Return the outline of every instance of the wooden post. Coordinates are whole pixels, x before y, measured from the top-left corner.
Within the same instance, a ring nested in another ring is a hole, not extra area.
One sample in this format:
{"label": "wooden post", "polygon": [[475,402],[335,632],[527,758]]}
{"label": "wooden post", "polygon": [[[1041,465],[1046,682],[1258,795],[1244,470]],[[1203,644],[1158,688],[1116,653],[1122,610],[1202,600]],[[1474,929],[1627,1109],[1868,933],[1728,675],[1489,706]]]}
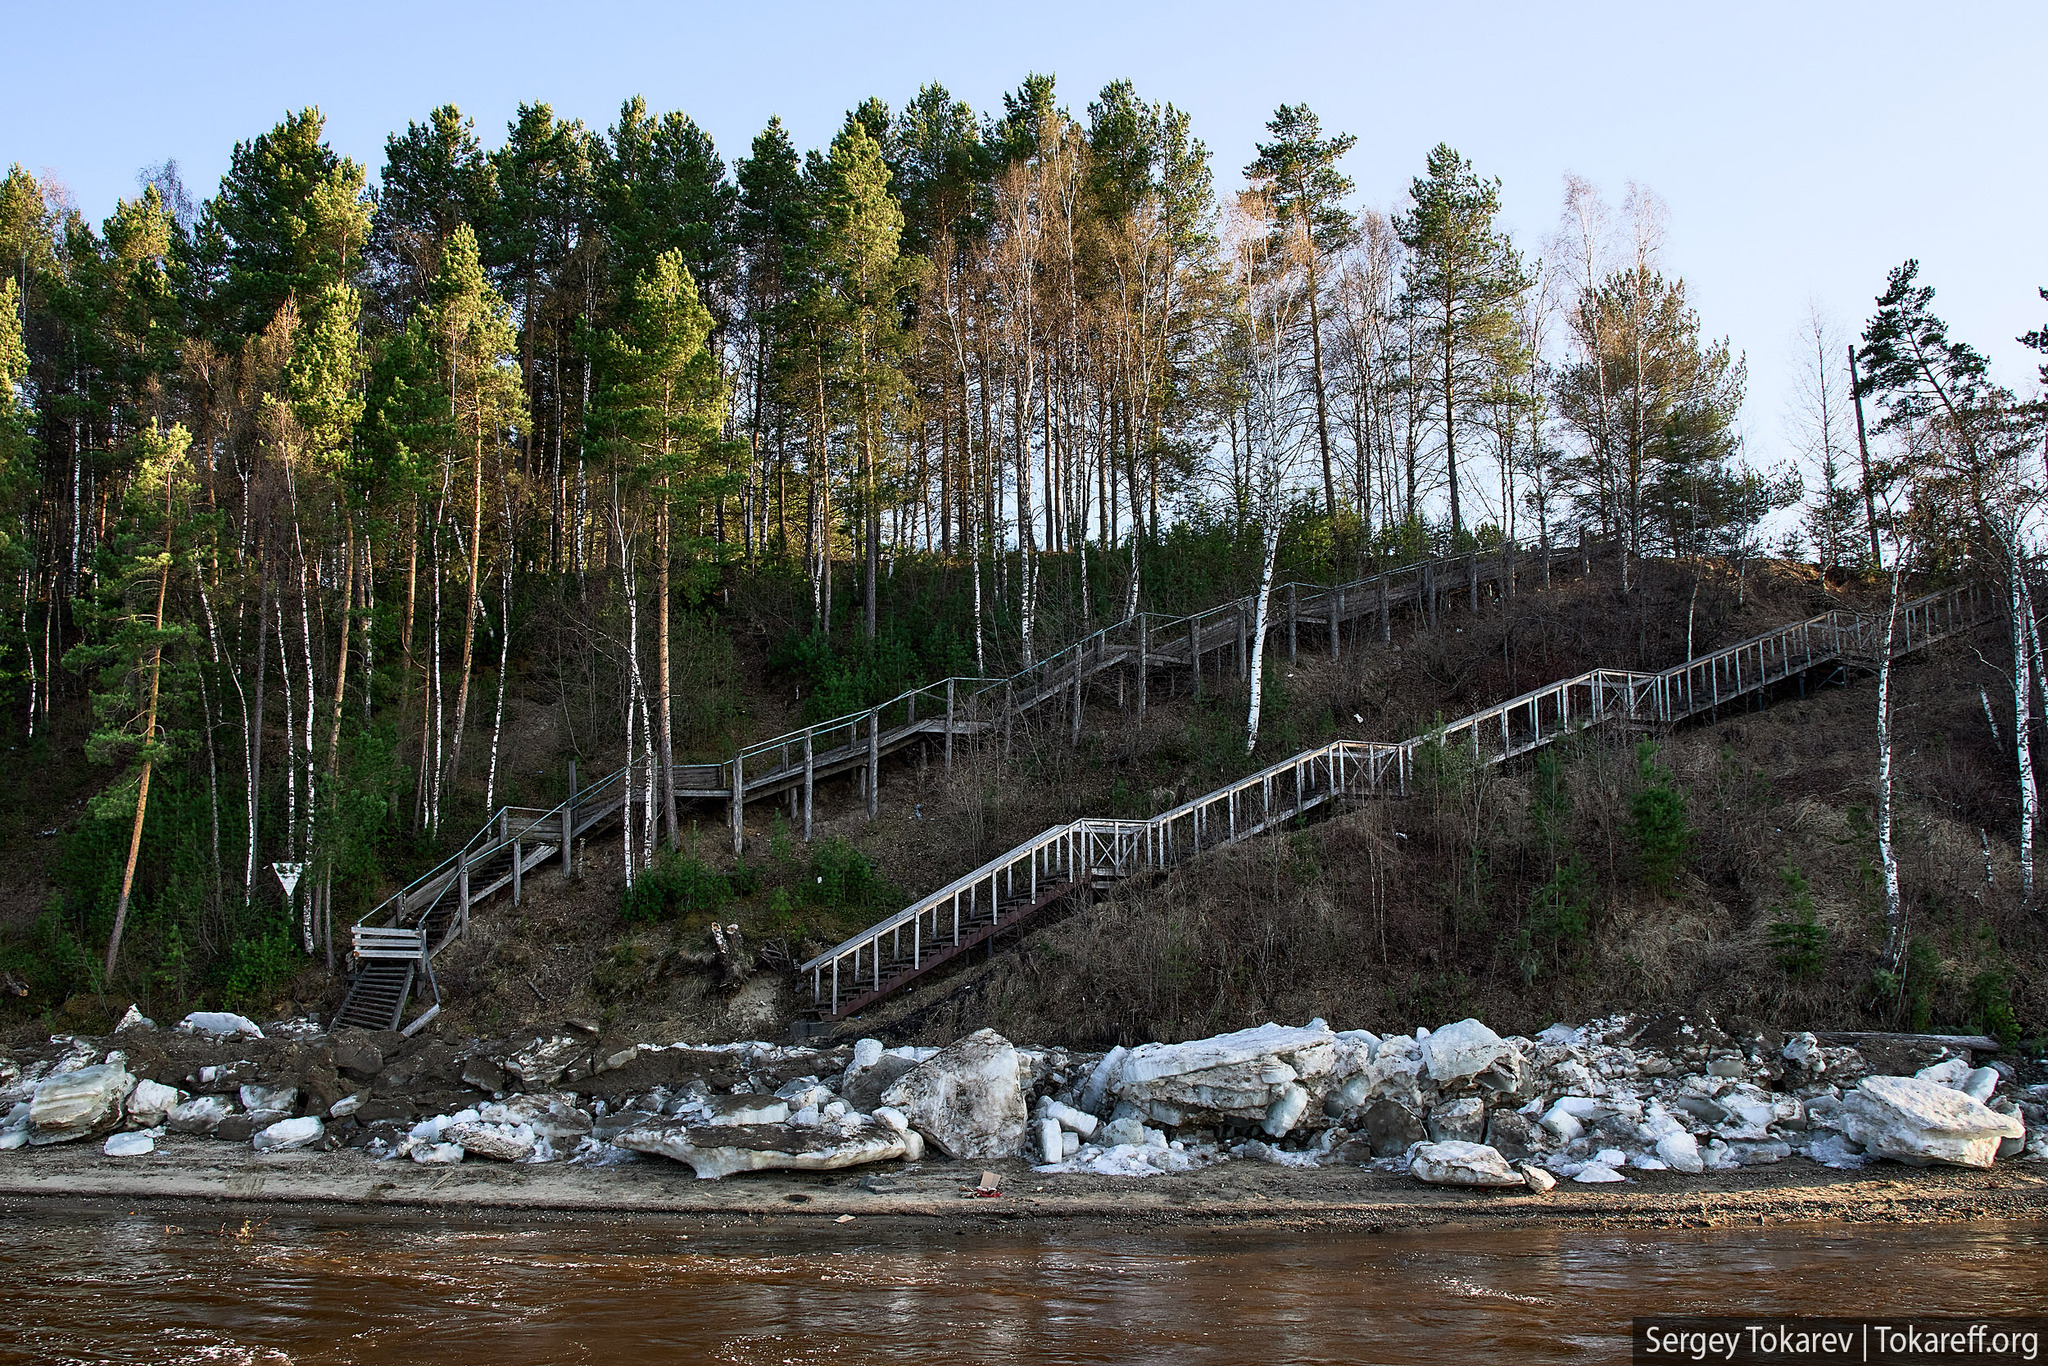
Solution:
{"label": "wooden post", "polygon": [[1421,615],[1426,626],[1434,626],[1436,621],[1437,604],[1434,565],[1432,561],[1423,565],[1421,572],[1420,603]]}
{"label": "wooden post", "polygon": [[1381,639],[1388,643],[1391,639],[1391,609],[1389,584],[1386,576],[1382,574],[1379,578],[1378,609]]}
{"label": "wooden post", "polygon": [[1148,700],[1149,644],[1149,628],[1146,614],[1140,612],[1137,617],[1138,641],[1137,666],[1137,711],[1140,721],[1144,717]]}
{"label": "wooden post", "polygon": [[868,715],[868,752],[866,769],[867,781],[867,816],[872,821],[878,813],[879,759],[879,723],[877,711],[871,711]]}
{"label": "wooden post", "polygon": [[802,800],[803,841],[807,843],[813,839],[813,805],[815,774],[813,732],[806,730],[804,738]]}
{"label": "wooden post", "polygon": [[1334,589],[1329,599],[1328,628],[1330,654],[1333,661],[1341,658],[1341,639],[1340,620],[1343,603],[1343,588]]}
{"label": "wooden post", "polygon": [[1248,676],[1249,662],[1248,636],[1249,622],[1245,609],[1241,606],[1236,613],[1236,640],[1235,655],[1236,675],[1241,682]]}
{"label": "wooden post", "polygon": [[946,682],[944,757],[945,770],[950,773],[953,765],[955,717],[955,680],[949,676]]}
{"label": "wooden post", "polygon": [[1189,617],[1188,634],[1192,675],[1192,694],[1197,700],[1201,697],[1202,683],[1200,656],[1200,632],[1197,617]]}
{"label": "wooden post", "polygon": [[563,876],[567,878],[573,875],[573,865],[572,844],[574,836],[574,796],[562,809],[561,856]]}
{"label": "wooden post", "polygon": [[322,895],[327,970],[332,973],[334,965],[333,930],[331,907],[332,866],[330,862],[325,872]]}
{"label": "wooden post", "polygon": [[1468,611],[1476,615],[1478,608],[1478,588],[1477,551],[1468,554],[1467,564]]}
{"label": "wooden post", "polygon": [[1580,530],[1579,547],[1579,571],[1582,578],[1590,573],[1590,546],[1587,530],[1582,526]]}
{"label": "wooden post", "polygon": [[1083,652],[1077,647],[1073,668],[1070,745],[1077,748],[1081,735],[1083,699]]}
{"label": "wooden post", "polygon": [[[456,934],[465,933],[470,911],[470,887],[469,864],[467,854],[458,854],[458,879],[459,901]],[[423,949],[427,948],[423,941]]]}
{"label": "wooden post", "polygon": [[745,781],[742,755],[736,752],[732,765],[732,785],[729,804],[729,810],[735,856],[743,853],[743,834],[744,788]]}
{"label": "wooden post", "polygon": [[1298,586],[1290,583],[1288,597],[1288,648],[1290,665],[1297,661]]}
{"label": "wooden post", "polygon": [[522,840],[515,839],[513,843],[512,882],[513,896],[513,904],[515,908],[521,904],[523,897],[522,870],[523,854]]}

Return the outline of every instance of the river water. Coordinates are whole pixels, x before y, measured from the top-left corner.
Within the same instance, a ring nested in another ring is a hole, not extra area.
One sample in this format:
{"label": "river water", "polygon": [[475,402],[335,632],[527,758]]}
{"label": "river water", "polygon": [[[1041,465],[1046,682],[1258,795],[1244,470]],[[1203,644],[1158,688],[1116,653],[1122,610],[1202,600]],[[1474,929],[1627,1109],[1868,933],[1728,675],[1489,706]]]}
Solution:
{"label": "river water", "polygon": [[52,1362],[190,1362],[633,1363],[1100,1362],[1105,1363],[1626,1362],[1630,1317],[1656,1313],[2012,1314],[2048,1312],[2048,1224],[1821,1226],[1615,1233],[1573,1230],[1256,1234],[1035,1223],[954,1233],[911,1220],[722,1229],[659,1223],[498,1225],[278,1217],[251,1225],[52,1215],[0,1220],[0,1359]]}

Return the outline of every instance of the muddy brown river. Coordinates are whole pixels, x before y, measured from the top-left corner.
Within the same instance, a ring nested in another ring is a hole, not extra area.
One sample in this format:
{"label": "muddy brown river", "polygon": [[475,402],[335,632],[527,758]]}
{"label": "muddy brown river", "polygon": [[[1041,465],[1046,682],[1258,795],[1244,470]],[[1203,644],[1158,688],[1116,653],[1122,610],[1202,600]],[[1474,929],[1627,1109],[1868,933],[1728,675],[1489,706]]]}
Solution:
{"label": "muddy brown river", "polygon": [[1032,1223],[955,1231],[912,1220],[706,1230],[705,1225],[572,1223],[519,1227],[282,1216],[257,1223],[166,1223],[138,1215],[45,1215],[0,1219],[0,1359],[43,1362],[404,1362],[450,1364],[708,1362],[1430,1363],[1627,1361],[1629,1319],[1637,1314],[1722,1313],[2040,1314],[2048,1311],[2048,1224],[1769,1227],[1737,1230],[1610,1233],[1572,1230],[1265,1234]]}

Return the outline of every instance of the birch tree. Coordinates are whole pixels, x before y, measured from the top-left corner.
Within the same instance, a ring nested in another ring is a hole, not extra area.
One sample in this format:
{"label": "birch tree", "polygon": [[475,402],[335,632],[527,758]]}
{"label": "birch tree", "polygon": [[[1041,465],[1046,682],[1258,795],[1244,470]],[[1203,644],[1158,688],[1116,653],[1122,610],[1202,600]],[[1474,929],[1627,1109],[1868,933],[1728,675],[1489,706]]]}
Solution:
{"label": "birch tree", "polygon": [[1240,355],[1244,356],[1245,431],[1255,510],[1262,543],[1261,575],[1255,603],[1245,754],[1256,748],[1262,712],[1264,654],[1281,531],[1300,458],[1315,430],[1314,350],[1304,326],[1314,250],[1307,223],[1296,216],[1288,227],[1259,185],[1239,197],[1230,225]]}
{"label": "birch tree", "polygon": [[466,223],[453,232],[432,290],[432,327],[447,385],[452,442],[444,467],[444,484],[452,493],[457,477],[466,487],[466,528],[457,525],[457,543],[465,563],[465,596],[456,699],[445,765],[437,779],[441,791],[452,785],[459,774],[466,733],[477,629],[483,591],[484,492],[487,470],[526,422],[516,360],[517,341],[506,306],[484,277],[475,235]]}
{"label": "birch tree", "polygon": [[1909,260],[1893,270],[1862,335],[1866,368],[1859,378],[1859,392],[1874,395],[1885,412],[1877,430],[1909,443],[1914,517],[1933,534],[1989,562],[2005,582],[2013,668],[2014,745],[2020,815],[2022,902],[2032,904],[2034,889],[2033,857],[2040,800],[2033,760],[2037,683],[2044,682],[2039,635],[2027,577],[2044,490],[2030,475],[2039,426],[2009,392],[1991,381],[1988,360],[1972,346],[1950,337],[1946,323],[1932,311],[1934,288],[1918,282],[1919,262]]}

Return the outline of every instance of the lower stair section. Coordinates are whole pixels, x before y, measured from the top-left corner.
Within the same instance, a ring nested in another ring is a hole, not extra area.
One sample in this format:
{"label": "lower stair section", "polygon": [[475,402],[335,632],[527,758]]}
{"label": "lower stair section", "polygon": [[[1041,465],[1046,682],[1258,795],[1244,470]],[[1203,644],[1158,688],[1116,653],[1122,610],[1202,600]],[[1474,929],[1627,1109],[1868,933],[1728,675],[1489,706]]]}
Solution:
{"label": "lower stair section", "polygon": [[873,961],[858,974],[860,981],[845,983],[845,992],[834,1001],[821,1000],[810,1013],[812,1018],[823,1022],[838,1022],[890,995],[911,980],[939,968],[1000,933],[1016,927],[1071,895],[1077,888],[1075,882],[1063,881],[1042,886],[1034,899],[1019,899],[1000,904],[992,916],[961,924],[957,942],[951,939],[914,947],[906,953],[899,942],[892,956],[880,959],[879,981],[871,974]]}
{"label": "lower stair section", "polygon": [[379,1031],[398,1029],[418,971],[417,962],[397,959],[371,959],[363,962],[351,979],[344,1001],[331,1022],[331,1028],[350,1026]]}

